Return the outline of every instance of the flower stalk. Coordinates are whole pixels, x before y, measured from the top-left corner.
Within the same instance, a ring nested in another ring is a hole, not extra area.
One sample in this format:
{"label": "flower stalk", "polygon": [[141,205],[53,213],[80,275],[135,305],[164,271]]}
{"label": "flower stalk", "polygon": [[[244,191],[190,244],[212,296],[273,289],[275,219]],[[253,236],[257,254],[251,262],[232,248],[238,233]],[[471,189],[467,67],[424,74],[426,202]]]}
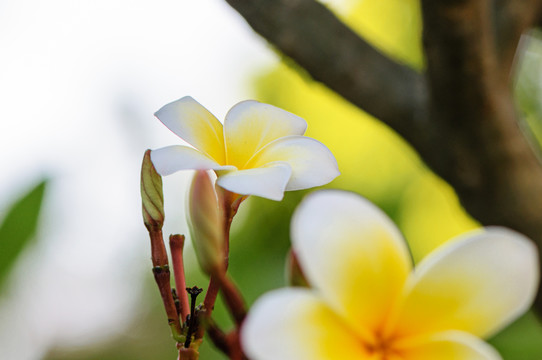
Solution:
{"label": "flower stalk", "polygon": [[245,304],[241,294],[238,289],[228,276],[224,273],[225,274],[217,274],[216,278],[217,277],[223,297],[236,325],[240,327],[247,313]]}
{"label": "flower stalk", "polygon": [[173,338],[178,342],[183,340],[183,337],[181,333],[181,327],[174,299],[173,300],[172,290],[170,284],[170,273],[168,263],[161,266],[156,266],[152,269],[156,283],[157,283],[163,302],[166,312],[169,326],[170,326]]}

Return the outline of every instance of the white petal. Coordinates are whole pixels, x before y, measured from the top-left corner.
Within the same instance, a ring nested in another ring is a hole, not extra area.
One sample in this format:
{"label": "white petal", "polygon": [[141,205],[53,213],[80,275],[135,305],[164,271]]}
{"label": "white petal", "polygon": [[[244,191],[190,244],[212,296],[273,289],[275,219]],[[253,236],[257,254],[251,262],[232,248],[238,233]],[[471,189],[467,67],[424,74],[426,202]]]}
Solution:
{"label": "white petal", "polygon": [[254,169],[235,171],[219,176],[217,180],[218,185],[232,192],[244,195],[254,195],[278,201],[282,200],[286,186],[291,174],[291,170],[288,164],[277,162],[264,167]]}
{"label": "white petal", "polygon": [[319,299],[308,290],[293,288],[270,292],[257,300],[250,311],[241,329],[241,344],[248,357],[253,360],[279,360],[368,360],[369,356],[361,343],[342,321]]}
{"label": "white petal", "polygon": [[305,198],[294,214],[291,227],[293,247],[309,283],[321,292],[323,298],[357,330],[360,336],[371,337],[377,332],[402,292],[403,287],[411,268],[411,261],[406,244],[396,226],[381,210],[365,199],[353,193],[334,190],[325,190],[311,194]]}
{"label": "white petal", "polygon": [[234,106],[227,114],[224,123],[224,129],[227,158],[228,163],[242,169],[248,160],[261,148],[271,142],[281,137],[292,135],[303,135],[306,129],[306,122],[301,118],[291,113],[271,105],[260,103],[256,101],[244,101]]}
{"label": "white petal", "polygon": [[405,300],[395,328],[398,335],[408,335],[447,330],[461,330],[484,338],[492,335],[517,318],[529,308],[535,296],[538,284],[538,271],[539,267],[536,247],[531,241],[519,233],[503,228],[488,228],[486,232],[476,231],[450,241],[423,260],[416,269],[407,283]]}
{"label": "white petal", "polygon": [[205,108],[191,97],[187,96],[164,106],[154,114],[156,117],[173,132],[184,140],[198,149],[205,154],[221,164],[225,164],[225,157],[223,127],[221,123]]}
{"label": "white petal", "polygon": [[151,153],[151,160],[158,173],[163,176],[169,175],[180,170],[192,169],[197,170],[206,170],[210,169],[217,170],[235,170],[235,168],[231,166],[222,166],[207,156],[196,150],[186,146],[174,145],[150,151]]}
{"label": "white petal", "polygon": [[311,138],[300,136],[288,136],[276,140],[270,143],[259,151],[246,165],[247,168],[259,167],[271,162],[280,161],[287,162],[292,169],[292,174],[286,188],[287,191],[305,189],[326,184],[331,181],[340,174],[337,163],[333,155],[328,148],[318,141]]}
{"label": "white petal", "polygon": [[402,349],[401,353],[404,360],[498,360],[502,359],[498,352],[488,344],[476,337],[470,334],[458,331],[446,331],[448,332],[437,333],[421,340],[417,343]]}

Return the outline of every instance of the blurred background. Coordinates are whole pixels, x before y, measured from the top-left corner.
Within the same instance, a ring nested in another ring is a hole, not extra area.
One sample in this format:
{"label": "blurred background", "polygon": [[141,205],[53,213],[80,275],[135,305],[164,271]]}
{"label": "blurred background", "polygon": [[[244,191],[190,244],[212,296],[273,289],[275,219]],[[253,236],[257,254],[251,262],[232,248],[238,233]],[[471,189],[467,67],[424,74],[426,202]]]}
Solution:
{"label": "blurred background", "polygon": [[[392,131],[309,78],[304,71],[269,47],[223,0],[180,1],[72,0],[5,0],[0,3],[0,212],[0,358],[8,360],[129,359],[176,359],[176,351],[152,276],[148,238],[140,216],[139,173],[143,151],[181,142],[151,115],[163,105],[189,94],[222,120],[229,108],[241,100],[254,99],[282,107],[307,119],[308,135],[326,144],[337,158],[342,175],[326,187],[347,189],[364,195],[386,211],[403,231],[416,261],[449,238],[479,225],[463,212],[451,187],[431,173],[407,144]],[[243,204],[232,228],[231,274],[250,304],[268,289],[284,286],[284,259],[289,246],[289,220],[294,208],[306,192],[290,192],[282,203],[253,197]],[[338,0],[325,3],[354,29],[387,54],[421,71],[424,67],[421,50],[419,5],[417,0]],[[542,131],[541,65],[542,46],[536,33],[526,39],[527,51],[520,63],[516,84],[517,99],[525,119],[525,129],[537,147]],[[507,360],[542,360],[542,326],[530,312],[490,341]],[[188,233],[184,215],[186,186],[191,175],[189,171],[164,178],[166,210],[165,233]],[[198,271],[192,249],[187,248],[188,285],[206,286],[207,280]],[[205,342],[200,359],[225,359]],[[227,329],[230,321],[219,303],[216,313],[218,322]]]}

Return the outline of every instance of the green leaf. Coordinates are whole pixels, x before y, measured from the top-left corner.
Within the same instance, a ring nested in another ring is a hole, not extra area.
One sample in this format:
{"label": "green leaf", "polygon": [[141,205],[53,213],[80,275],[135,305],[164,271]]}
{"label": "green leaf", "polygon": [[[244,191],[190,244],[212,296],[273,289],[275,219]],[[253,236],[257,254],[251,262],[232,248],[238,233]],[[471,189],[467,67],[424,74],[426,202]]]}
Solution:
{"label": "green leaf", "polygon": [[42,181],[16,201],[7,212],[7,214],[0,225],[0,286],[3,284],[10,270],[23,250],[30,242],[33,238],[36,232],[42,202],[47,180]]}
{"label": "green leaf", "polygon": [[491,339],[489,341],[500,353],[504,360],[535,360],[542,359],[542,323],[537,317],[535,313],[532,311],[527,313],[513,323]]}

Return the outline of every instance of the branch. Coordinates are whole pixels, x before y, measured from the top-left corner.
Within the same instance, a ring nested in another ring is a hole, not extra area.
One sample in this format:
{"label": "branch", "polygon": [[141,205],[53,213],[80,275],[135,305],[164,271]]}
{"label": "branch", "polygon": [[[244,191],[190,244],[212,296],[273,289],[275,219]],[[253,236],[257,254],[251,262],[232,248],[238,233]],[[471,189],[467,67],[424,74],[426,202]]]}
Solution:
{"label": "branch", "polygon": [[423,77],[407,66],[397,63],[381,53],[356,34],[323,5],[313,0],[225,0],[243,16],[253,29],[308,71],[311,76],[357,106],[389,125],[409,141],[416,143],[424,142],[427,117],[422,114],[425,108],[426,94]]}
{"label": "branch", "polygon": [[[434,145],[442,147],[439,155],[440,163],[432,162],[433,168],[454,187],[467,211],[484,225],[503,225],[517,230],[532,238],[542,249],[542,167],[520,129],[512,97],[508,74],[504,76],[501,70],[496,46],[495,33],[491,20],[491,0],[444,1],[422,0],[422,9],[424,24],[424,42],[427,59],[427,71],[431,96],[430,105],[431,118],[440,129]],[[537,308],[542,312],[542,293],[538,294]]]}

